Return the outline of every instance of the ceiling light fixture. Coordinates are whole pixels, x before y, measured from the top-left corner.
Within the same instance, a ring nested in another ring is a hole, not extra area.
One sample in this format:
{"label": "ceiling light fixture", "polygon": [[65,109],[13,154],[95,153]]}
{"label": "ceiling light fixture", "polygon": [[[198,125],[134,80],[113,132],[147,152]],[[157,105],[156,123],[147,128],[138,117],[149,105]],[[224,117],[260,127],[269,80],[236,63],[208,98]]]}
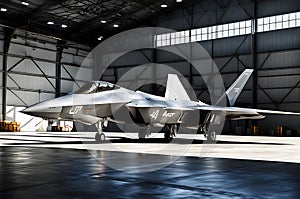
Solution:
{"label": "ceiling light fixture", "polygon": [[5,12],[8,10],[5,8],[1,8],[0,11]]}
{"label": "ceiling light fixture", "polygon": [[113,27],[118,28],[120,26],[118,24],[114,24]]}
{"label": "ceiling light fixture", "polygon": [[107,23],[107,21],[106,20],[102,20],[99,22],[103,23]]}
{"label": "ceiling light fixture", "polygon": [[21,4],[27,6],[31,5],[27,2],[22,1]]}
{"label": "ceiling light fixture", "polygon": [[46,23],[49,25],[54,25],[54,22],[50,21]]}
{"label": "ceiling light fixture", "polygon": [[183,1],[181,0],[176,0],[176,2],[180,3],[181,2]]}
{"label": "ceiling light fixture", "polygon": [[161,8],[167,8],[168,7],[167,4],[161,4]]}
{"label": "ceiling light fixture", "polygon": [[98,39],[100,42],[103,38],[103,36],[99,36]]}
{"label": "ceiling light fixture", "polygon": [[67,28],[68,26],[64,24],[62,24],[61,27],[63,28]]}

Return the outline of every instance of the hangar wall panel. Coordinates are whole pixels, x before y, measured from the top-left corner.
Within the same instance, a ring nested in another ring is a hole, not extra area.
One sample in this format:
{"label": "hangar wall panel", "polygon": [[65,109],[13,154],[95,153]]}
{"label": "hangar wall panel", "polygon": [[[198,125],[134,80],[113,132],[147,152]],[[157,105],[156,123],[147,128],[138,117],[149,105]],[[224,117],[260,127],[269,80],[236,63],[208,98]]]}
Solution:
{"label": "hangar wall panel", "polygon": [[296,12],[299,11],[299,1],[297,0],[265,0],[263,1],[258,1],[257,10],[257,17],[262,17],[276,15],[280,14]]}
{"label": "hangar wall panel", "polygon": [[67,53],[63,53],[62,55],[62,59],[61,62],[64,63],[71,63],[75,64],[79,66],[81,66],[82,63],[86,57],[85,55],[71,54]]}
{"label": "hangar wall panel", "polygon": [[72,81],[61,80],[63,81],[61,81],[62,83],[61,92],[64,93],[69,93],[73,91],[75,91],[79,89],[77,85]]}
{"label": "hangar wall panel", "polygon": [[62,57],[61,64],[62,62],[61,71],[61,78],[62,76],[61,85],[61,92],[64,93],[69,93],[73,91],[78,89],[78,86],[81,86],[84,82],[93,80],[92,79],[92,69],[91,71],[92,64],[89,60],[89,56],[88,55],[91,50],[91,49],[85,46],[71,42],[68,42],[67,45],[68,47],[63,49]]}
{"label": "hangar wall panel", "polygon": [[190,21],[188,17],[184,17],[189,15],[187,10],[183,9],[179,11],[181,12],[174,12],[168,15],[168,20],[162,20],[158,22],[158,26],[159,26],[170,29],[175,30],[188,29],[190,26]]}
{"label": "hangar wall panel", "polygon": [[[248,35],[244,36],[236,37],[228,39],[223,39],[217,40],[213,42],[213,55],[214,57],[227,56],[235,54],[246,54],[251,53],[251,37]],[[230,45],[227,44],[230,42]]]}
{"label": "hangar wall panel", "polygon": [[[16,87],[17,89],[17,84],[16,86],[15,81],[18,85],[22,85],[22,89],[23,88],[38,90],[47,91],[53,91],[54,93],[54,89],[48,81],[48,80],[43,77],[35,77],[33,76],[29,78],[27,76],[14,74],[10,74],[10,78],[8,78],[8,87]],[[53,79],[49,79],[52,84],[55,85],[55,80]],[[14,81],[10,80],[13,79]]]}
{"label": "hangar wall panel", "polygon": [[38,48],[30,47],[25,46],[23,45],[12,43],[10,46],[9,52],[10,54],[14,54],[24,56],[28,56],[36,58],[45,59],[55,61],[56,57],[56,53],[53,51],[46,50]]}
{"label": "hangar wall panel", "polygon": [[270,32],[261,33],[257,35],[257,48],[258,52],[278,51],[281,50],[299,49],[300,47],[300,39],[299,35],[300,33],[300,29],[298,28],[294,28],[296,29],[289,29],[276,31]]}
{"label": "hangar wall panel", "polygon": [[73,78],[76,78],[79,68],[77,67],[72,66],[64,64],[63,63],[62,72],[62,78],[70,79],[72,75]]}
{"label": "hangar wall panel", "polygon": [[142,51],[136,51],[130,52],[120,57],[111,64],[112,67],[116,66],[133,65],[141,65],[149,62],[150,59],[151,61],[151,51],[144,50]]}
{"label": "hangar wall panel", "polygon": [[[299,69],[300,57],[300,50],[294,50],[290,51],[286,51],[276,52],[270,53],[272,54],[266,53],[258,54],[257,58],[258,60],[258,64],[260,67],[263,63],[263,67],[262,65],[261,69],[272,69],[276,68],[278,70],[274,71],[269,71],[270,73],[279,72],[279,71],[283,72],[288,69],[287,68],[291,67],[295,67]],[[285,68],[284,70],[280,70],[281,68]],[[269,57],[269,58],[266,57],[270,56]]]}
{"label": "hangar wall panel", "polygon": [[91,81],[93,79],[92,76],[92,69],[85,67],[80,67],[80,68],[64,64],[63,63],[62,72],[62,78],[67,79],[70,81]]}
{"label": "hangar wall panel", "polygon": [[[214,1],[205,1],[206,3],[205,5],[199,4],[194,6],[194,20],[193,26],[196,27],[201,27],[213,25],[218,24],[222,24],[229,23],[235,21],[241,21],[250,18],[249,14],[251,14],[252,6],[252,4],[247,2],[241,6],[236,3],[238,2],[234,1],[230,1],[224,2],[226,1],[220,2],[224,5],[224,9],[220,9],[219,5],[218,4],[217,6]],[[215,5],[211,5],[211,4],[215,4]]]}
{"label": "hangar wall panel", "polygon": [[56,96],[54,95],[41,93],[37,93],[20,91],[10,90],[7,94],[7,105],[10,106],[18,106],[25,107],[31,105],[32,100],[33,101],[37,103],[45,100],[54,98]]}
{"label": "hangar wall panel", "polygon": [[[20,63],[10,71],[13,72],[22,72],[27,73],[38,74],[43,75],[43,71],[47,76],[55,76],[55,64],[51,63],[44,62],[38,61],[34,61],[34,62],[30,59],[26,59]],[[8,57],[8,69],[12,68],[12,67],[20,61],[21,61],[21,58]],[[37,64],[38,66],[34,65]]]}

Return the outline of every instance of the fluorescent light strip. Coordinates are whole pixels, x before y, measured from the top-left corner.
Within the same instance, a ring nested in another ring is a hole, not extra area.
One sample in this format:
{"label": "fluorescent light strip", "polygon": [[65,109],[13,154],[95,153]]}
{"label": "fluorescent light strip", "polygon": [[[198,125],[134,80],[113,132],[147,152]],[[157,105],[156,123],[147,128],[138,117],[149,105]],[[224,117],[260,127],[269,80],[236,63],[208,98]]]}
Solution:
{"label": "fluorescent light strip", "polygon": [[27,2],[23,2],[25,1],[21,2],[22,5],[28,6],[31,5]]}

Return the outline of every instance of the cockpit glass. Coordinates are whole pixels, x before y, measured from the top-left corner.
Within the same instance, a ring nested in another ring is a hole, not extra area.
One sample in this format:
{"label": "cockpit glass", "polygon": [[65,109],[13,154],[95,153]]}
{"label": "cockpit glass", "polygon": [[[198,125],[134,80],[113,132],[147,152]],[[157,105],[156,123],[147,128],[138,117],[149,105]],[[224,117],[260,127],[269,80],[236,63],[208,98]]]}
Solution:
{"label": "cockpit glass", "polygon": [[98,93],[100,92],[112,90],[119,89],[120,87],[115,85],[108,82],[104,82],[100,81],[98,82],[89,82],[83,85],[78,91],[74,92],[76,94],[85,94]]}

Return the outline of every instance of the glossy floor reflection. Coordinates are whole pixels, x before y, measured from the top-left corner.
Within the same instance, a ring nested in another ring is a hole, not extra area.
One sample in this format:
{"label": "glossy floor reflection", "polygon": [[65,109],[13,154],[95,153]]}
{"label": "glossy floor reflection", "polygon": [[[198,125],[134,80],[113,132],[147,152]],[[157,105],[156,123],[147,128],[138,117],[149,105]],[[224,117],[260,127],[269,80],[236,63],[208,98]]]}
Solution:
{"label": "glossy floor reflection", "polygon": [[[159,170],[147,173],[128,173],[115,170],[104,165],[93,158],[88,152],[83,150],[61,149],[31,148],[27,147],[1,147],[0,160],[0,198],[92,198],[96,197],[107,198],[201,198],[205,197],[211,198],[297,198],[300,194],[300,164],[269,162],[210,158],[200,158],[182,157],[173,164]],[[138,161],[140,156],[147,156],[147,154],[138,154],[114,152],[102,152],[98,154],[104,158],[113,158],[121,156],[129,161]],[[161,154],[156,157],[161,158]]]}

